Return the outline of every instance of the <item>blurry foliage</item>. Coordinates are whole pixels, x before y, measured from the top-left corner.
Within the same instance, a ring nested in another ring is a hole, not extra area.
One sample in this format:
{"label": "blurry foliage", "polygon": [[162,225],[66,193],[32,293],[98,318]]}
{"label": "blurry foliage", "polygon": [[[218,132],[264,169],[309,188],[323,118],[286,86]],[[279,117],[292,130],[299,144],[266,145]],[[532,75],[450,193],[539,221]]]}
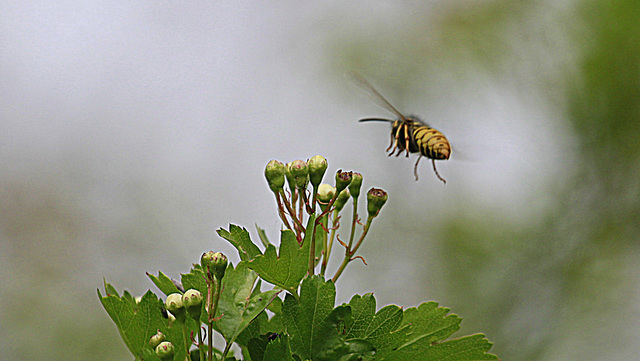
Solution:
{"label": "blurry foliage", "polygon": [[[453,78],[462,83],[487,74],[527,94],[533,92],[562,115],[577,139],[576,163],[564,170],[570,175],[566,184],[553,184],[543,191],[550,193],[553,200],[539,217],[524,225],[519,221],[485,209],[481,214],[464,204],[452,205],[455,216],[439,224],[440,269],[444,269],[446,294],[455,308],[474,317],[462,327],[470,331],[482,329],[496,342],[495,351],[506,359],[600,359],[604,353],[622,359],[630,352],[637,325],[620,310],[631,311],[630,298],[637,302],[633,265],[637,263],[640,243],[640,47],[640,3],[634,0],[562,2],[495,1],[444,5],[435,10],[440,16],[418,11],[405,21],[406,27],[376,29],[374,35],[348,50],[358,40],[350,39],[342,54],[345,66],[373,74],[397,89],[406,88],[409,77],[446,71],[456,74]],[[389,52],[397,54],[398,62],[390,67]],[[431,233],[423,241],[434,242]],[[370,49],[364,56],[361,48]],[[426,284],[432,279],[425,275]]]}

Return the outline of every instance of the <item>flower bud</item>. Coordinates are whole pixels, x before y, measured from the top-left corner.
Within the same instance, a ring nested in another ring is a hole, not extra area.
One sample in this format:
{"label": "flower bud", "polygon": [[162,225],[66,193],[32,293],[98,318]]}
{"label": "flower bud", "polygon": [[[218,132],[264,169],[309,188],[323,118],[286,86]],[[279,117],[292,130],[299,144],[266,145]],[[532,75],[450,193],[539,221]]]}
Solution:
{"label": "flower bud", "polygon": [[287,183],[290,189],[292,194],[295,190],[295,181],[293,176],[291,173],[290,167],[292,163],[291,161],[291,163],[287,163],[285,166],[285,175]]}
{"label": "flower bud", "polygon": [[350,197],[350,193],[348,188],[342,191],[338,196],[334,204],[335,205],[335,209],[339,212],[342,210],[347,201],[348,201]]}
{"label": "flower bud", "polygon": [[155,352],[158,357],[163,361],[168,360],[173,360],[174,352],[174,347],[172,343],[167,341],[163,341],[165,342],[161,342],[155,349]]}
{"label": "flower bud", "polygon": [[184,306],[182,294],[178,293],[173,293],[169,295],[168,294],[165,304],[167,311],[171,312],[180,323],[184,323],[186,319],[186,311]]}
{"label": "flower bud", "polygon": [[183,296],[183,301],[187,311],[191,317],[197,321],[199,321],[201,313],[202,308],[203,298],[202,293],[195,289],[188,289]]}
{"label": "flower bud", "polygon": [[360,193],[361,188],[363,179],[363,176],[359,173],[353,172],[352,176],[352,180],[348,187],[349,191],[351,195],[354,199],[358,198]]}
{"label": "flower bud", "polygon": [[367,199],[368,203],[367,207],[369,216],[372,217],[376,217],[380,210],[387,200],[388,194],[384,190],[375,188],[371,188],[367,193]]}
{"label": "flower bud", "polygon": [[307,161],[309,171],[309,175],[310,181],[313,187],[318,187],[321,182],[326,170],[328,166],[327,160],[323,156],[317,155]]}
{"label": "flower bud", "polygon": [[216,277],[219,281],[223,278],[226,271],[227,266],[228,262],[227,258],[223,253],[210,251],[205,253],[201,257],[201,264],[205,271]]}
{"label": "flower bud", "polygon": [[309,169],[307,163],[301,160],[296,160],[290,163],[289,170],[293,178],[294,183],[296,188],[304,189],[309,181]]}
{"label": "flower bud", "polygon": [[334,196],[336,191],[336,188],[328,184],[321,184],[318,188],[318,200],[325,203],[329,202]]}
{"label": "flower bud", "polygon": [[159,330],[157,330],[157,333],[149,339],[149,346],[154,349],[162,342],[165,340],[165,335]]}
{"label": "flower bud", "polygon": [[265,176],[267,180],[270,189],[275,193],[281,192],[285,182],[285,166],[280,162],[276,160],[271,160],[267,165],[265,169]]}
{"label": "flower bud", "polygon": [[336,189],[338,193],[342,191],[344,189],[351,183],[352,177],[352,173],[351,171],[347,172],[342,172],[341,168],[340,170],[338,170],[335,177],[336,183]]}

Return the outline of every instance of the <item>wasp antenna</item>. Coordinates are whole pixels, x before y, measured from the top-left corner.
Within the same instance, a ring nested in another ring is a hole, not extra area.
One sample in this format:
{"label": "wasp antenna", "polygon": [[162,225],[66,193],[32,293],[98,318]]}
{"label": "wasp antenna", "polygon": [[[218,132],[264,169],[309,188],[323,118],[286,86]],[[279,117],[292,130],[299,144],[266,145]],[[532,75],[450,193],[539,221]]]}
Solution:
{"label": "wasp antenna", "polygon": [[384,122],[394,122],[393,120],[378,118],[363,118],[365,119],[360,119],[359,122],[377,121]]}

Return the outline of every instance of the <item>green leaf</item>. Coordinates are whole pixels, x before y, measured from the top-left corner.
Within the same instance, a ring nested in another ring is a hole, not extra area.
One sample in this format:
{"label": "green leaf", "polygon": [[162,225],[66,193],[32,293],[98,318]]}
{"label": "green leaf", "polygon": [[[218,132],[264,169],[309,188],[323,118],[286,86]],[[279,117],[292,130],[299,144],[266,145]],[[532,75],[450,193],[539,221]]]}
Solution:
{"label": "green leaf", "polygon": [[372,293],[361,296],[357,295],[353,296],[349,303],[352,311],[353,322],[347,325],[346,336],[347,340],[361,339],[370,342],[378,350],[382,350],[386,348],[392,347],[397,336],[391,333],[401,325],[403,318],[403,311],[399,306],[393,305],[389,305],[381,309],[376,313],[376,301]]}
{"label": "green leaf", "polygon": [[98,289],[98,295],[104,308],[116,325],[125,344],[130,351],[136,358],[141,358],[143,347],[150,348],[147,343],[151,337],[156,334],[157,330],[167,326],[168,321],[163,318],[161,310],[164,301],[159,300],[155,294],[149,291],[142,297],[139,303],[136,303],[132,296],[127,292],[120,298],[113,287],[107,284],[105,288],[107,295],[103,297]]}
{"label": "green leaf", "polygon": [[206,277],[204,271],[200,268],[193,268],[189,273],[185,274],[181,274],[181,281],[185,291],[191,289],[195,289],[201,292],[206,299],[207,289]]}
{"label": "green leaf", "polygon": [[249,233],[246,229],[235,225],[229,225],[229,231],[222,228],[217,230],[218,235],[231,243],[238,251],[242,261],[248,261],[254,259],[257,255],[261,255],[260,249],[251,241]]}
{"label": "green leaf", "polygon": [[452,361],[469,361],[492,360],[498,360],[497,356],[487,353],[493,345],[481,334],[476,334],[440,343],[433,344],[427,342],[426,339],[421,339],[412,344],[385,355],[381,360],[403,361],[428,360],[439,361],[443,360]]}
{"label": "green leaf", "polygon": [[160,271],[159,270],[158,276],[156,276],[147,272],[147,275],[158,288],[166,295],[174,293],[183,293],[176,287],[171,278],[167,276]]}
{"label": "green leaf", "polygon": [[204,300],[202,304],[200,322],[207,322],[208,318],[206,307],[206,299],[208,290],[206,282],[205,273],[199,265],[195,265],[193,269],[189,273],[181,275],[181,281],[183,286],[186,291],[190,289],[195,289],[199,291],[203,296]]}
{"label": "green leaf", "polygon": [[222,334],[228,343],[235,341],[238,336],[250,323],[255,318],[267,307],[280,291],[274,290],[259,293],[252,296],[252,290],[257,278],[256,273],[247,268],[246,262],[240,262],[235,269],[230,265],[226,272],[222,285],[222,292],[219,303],[218,312],[215,316],[220,318],[216,323],[216,327]]}
{"label": "green leaf", "polygon": [[421,304],[418,308],[410,308],[405,311],[402,324],[408,326],[401,331],[403,335],[403,343],[399,347],[404,347],[424,339],[426,343],[440,342],[448,338],[460,328],[461,318],[454,314],[447,315],[451,309],[443,307],[438,307],[437,302],[426,302]]}
{"label": "green leaf", "polygon": [[282,360],[287,361],[293,360],[288,338],[286,334],[278,334],[270,333],[268,334],[264,334],[250,340],[249,345],[249,350],[251,361],[278,361]]}
{"label": "green leaf", "polygon": [[[159,299],[155,294],[149,291],[137,303],[129,293],[125,291],[122,297],[119,297],[111,285],[105,284],[105,291],[111,291],[104,297],[98,292],[102,305],[116,325],[126,346],[137,359],[147,360],[154,359],[155,355],[148,344],[149,339],[159,330],[165,334],[167,341],[174,343],[176,359],[184,359],[187,353],[186,348],[190,346],[184,344],[185,329],[177,322],[170,326],[168,319],[164,318],[162,312],[164,301]],[[188,317],[187,322],[187,337],[193,331],[197,331],[199,325]],[[150,356],[147,351],[151,351],[154,356]]]}
{"label": "green leaf", "polygon": [[264,355],[263,361],[288,361],[293,360],[292,354],[289,342],[287,335],[280,335],[273,340],[268,343],[265,350]]}
{"label": "green leaf", "polygon": [[461,320],[457,315],[446,315],[450,312],[448,308],[440,307],[434,302],[427,302],[422,304],[417,308],[411,308],[405,311],[402,322],[397,331],[392,332],[396,339],[392,342],[395,346],[381,349],[376,355],[382,360],[391,360],[396,361],[435,360],[497,360],[496,356],[486,353],[493,345],[485,339],[483,335],[474,335],[452,340],[444,341],[459,329]]}
{"label": "green leaf", "polygon": [[372,354],[374,348],[370,343],[360,340],[351,343],[345,340],[346,325],[353,323],[351,319],[351,309],[347,304],[334,308],[335,296],[335,285],[330,281],[325,282],[320,276],[312,276],[303,281],[299,300],[290,294],[286,296],[283,307],[283,321],[290,336],[291,350],[302,359],[325,360],[338,360],[344,357],[368,355]]}
{"label": "green leaf", "polygon": [[258,235],[263,245],[266,247],[270,244],[271,244],[264,229],[260,228],[256,223],[256,229],[258,233]]}
{"label": "green leaf", "polygon": [[[294,232],[290,230],[285,230],[281,232],[281,237],[279,255],[277,255],[275,246],[269,245],[266,250],[264,255],[258,255],[249,263],[249,267],[258,273],[263,280],[282,288],[293,292],[297,289],[302,279],[308,271],[311,239],[311,232],[308,232],[305,236],[302,247],[298,244]],[[311,216],[308,221],[307,228],[312,227],[315,218]]]}

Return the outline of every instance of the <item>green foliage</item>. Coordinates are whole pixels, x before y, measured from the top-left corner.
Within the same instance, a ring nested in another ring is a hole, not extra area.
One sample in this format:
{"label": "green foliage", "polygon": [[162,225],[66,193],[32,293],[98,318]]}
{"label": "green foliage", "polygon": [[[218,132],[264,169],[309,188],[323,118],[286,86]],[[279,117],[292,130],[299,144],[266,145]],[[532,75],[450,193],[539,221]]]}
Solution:
{"label": "green foliage", "polygon": [[[276,256],[276,247],[270,244],[263,255],[258,255],[249,263],[249,267],[258,273],[263,280],[290,291],[296,290],[307,271],[311,240],[311,233],[307,233],[302,246],[299,246],[293,231],[287,230],[281,231],[281,237],[279,254]],[[307,230],[315,221],[315,217],[311,216],[308,221]]]}
{"label": "green foliage", "polygon": [[227,272],[222,285],[222,293],[220,300],[218,312],[215,316],[220,318],[216,325],[223,336],[228,343],[233,343],[238,336],[249,324],[253,319],[263,312],[280,291],[274,290],[252,294],[253,289],[257,276],[254,272],[247,268],[246,264],[241,262],[235,269],[230,268]]}
{"label": "green foliage", "polygon": [[168,324],[167,320],[162,317],[161,309],[163,304],[153,292],[149,291],[141,298],[140,302],[136,302],[126,290],[121,298],[115,289],[106,282],[105,287],[106,296],[102,296],[98,289],[98,294],[103,306],[118,328],[125,344],[134,356],[140,357],[143,348],[148,345],[149,339],[156,334],[157,330],[163,328]]}
{"label": "green foliage", "polygon": [[[120,297],[114,287],[105,282],[106,297],[98,291],[102,304],[118,328],[125,344],[138,360],[163,360],[172,357],[153,350],[148,340],[160,330],[175,351],[172,360],[197,359],[236,360],[230,353],[231,346],[237,343],[245,360],[259,361],[292,360],[339,361],[358,360],[496,360],[496,356],[486,353],[492,346],[481,334],[454,339],[449,339],[459,328],[461,319],[436,303],[427,302],[405,311],[399,306],[389,304],[376,312],[376,301],[372,294],[353,296],[349,303],[335,306],[336,289],[335,282],[360,246],[378,212],[368,218],[355,245],[353,235],[348,244],[341,243],[347,250],[347,256],[332,279],[325,280],[326,258],[335,233],[328,237],[327,224],[336,228],[339,210],[333,207],[337,194],[323,204],[322,211],[318,217],[315,198],[311,201],[303,194],[290,198],[276,192],[280,214],[285,224],[278,247],[267,240],[265,232],[258,229],[260,242],[267,247],[263,254],[246,229],[233,225],[228,230],[220,229],[217,233],[235,247],[241,260],[235,267],[229,262],[225,272],[213,272],[210,267],[194,266],[189,273],[181,275],[181,285],[161,272],[148,276],[161,292],[180,301],[181,289],[194,289],[207,296],[200,314],[188,312],[199,320],[168,317],[162,301],[149,290],[138,302],[127,291]],[[217,331],[226,341],[222,351],[214,347],[211,335]],[[263,281],[277,286],[270,290],[262,291]],[[208,343],[204,342],[202,323],[207,326]],[[294,188],[294,194],[303,189],[305,182],[299,182]],[[315,270],[324,256],[321,275],[315,274]],[[354,201],[354,220],[351,227],[356,227],[357,211]],[[278,296],[285,290],[284,301]],[[193,344],[198,348],[191,351]]]}

